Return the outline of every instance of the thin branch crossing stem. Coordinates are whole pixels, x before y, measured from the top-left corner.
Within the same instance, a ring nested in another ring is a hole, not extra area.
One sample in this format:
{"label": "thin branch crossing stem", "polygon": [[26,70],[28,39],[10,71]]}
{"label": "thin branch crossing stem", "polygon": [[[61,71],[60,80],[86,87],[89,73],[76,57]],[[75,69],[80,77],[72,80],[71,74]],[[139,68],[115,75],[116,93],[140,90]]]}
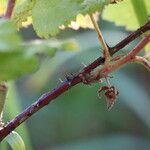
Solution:
{"label": "thin branch crossing stem", "polygon": [[[108,75],[109,74],[117,70],[126,64],[133,62],[139,62],[143,64],[149,69],[149,65],[150,63],[147,63],[150,61],[143,60],[145,59],[144,58],[136,55],[139,53],[149,42],[150,44],[150,34],[140,41],[137,46],[134,46],[136,47],[132,49],[134,50],[132,50],[127,54],[119,59],[115,61],[110,61],[110,63],[104,64],[102,68],[98,68],[92,72],[91,71],[92,79],[90,80],[94,80],[97,79],[95,80],[99,79],[98,80],[102,78],[106,78]],[[142,60],[141,58],[142,58],[143,58]]]}
{"label": "thin branch crossing stem", "polygon": [[98,36],[98,38],[100,42],[102,45],[105,59],[106,62],[109,62],[110,60],[110,56],[109,49],[105,41],[101,31],[96,21],[95,20],[94,16],[92,15],[94,14],[90,14],[90,17],[96,32]]}

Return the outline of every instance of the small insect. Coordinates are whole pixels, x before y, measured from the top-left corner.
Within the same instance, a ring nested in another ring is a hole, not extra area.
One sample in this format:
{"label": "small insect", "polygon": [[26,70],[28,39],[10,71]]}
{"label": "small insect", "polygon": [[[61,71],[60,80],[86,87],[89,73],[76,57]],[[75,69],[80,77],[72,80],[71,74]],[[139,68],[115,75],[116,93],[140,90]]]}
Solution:
{"label": "small insect", "polygon": [[108,87],[110,86],[105,86],[101,87],[98,91],[98,96],[101,97],[101,92],[104,91],[105,91],[105,93],[107,105],[108,110],[110,110],[113,106],[116,100],[119,93],[117,89],[113,86]]}

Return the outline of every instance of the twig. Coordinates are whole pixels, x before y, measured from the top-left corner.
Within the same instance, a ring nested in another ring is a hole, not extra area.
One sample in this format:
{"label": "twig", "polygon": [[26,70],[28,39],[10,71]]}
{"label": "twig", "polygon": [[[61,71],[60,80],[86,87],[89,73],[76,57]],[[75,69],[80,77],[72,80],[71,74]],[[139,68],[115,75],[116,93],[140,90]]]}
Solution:
{"label": "twig", "polygon": [[146,24],[138,29],[126,38],[113,47],[111,48],[110,53],[112,55],[117,52],[117,51],[121,49],[127,45],[136,38],[138,37],[147,31],[149,31],[150,29],[150,22],[149,20]]}
{"label": "twig", "polygon": [[141,63],[143,65],[150,71],[150,61],[149,61],[144,57],[138,56],[137,55],[133,61]]}
{"label": "twig", "polygon": [[97,23],[94,18],[93,14],[90,14],[90,17],[96,32],[98,36],[98,38],[100,42],[102,45],[105,59],[106,63],[108,61],[110,61],[110,56],[109,49],[104,39],[100,29]]}
{"label": "twig", "polygon": [[[76,76],[71,79],[67,80],[63,83],[57,88],[50,92],[48,92],[44,94],[34,103],[26,109],[4,126],[4,128],[0,130],[0,141],[1,141],[12,131],[16,128],[22,123],[35,113],[48,104],[53,100],[65,92],[72,87],[81,82],[82,82],[82,80],[79,76],[82,74],[84,76],[89,73],[98,66],[104,63],[105,59],[104,57],[100,57],[92,63],[86,67]],[[139,36],[144,32],[150,30],[150,22],[149,22],[133,33],[122,41],[112,48],[110,48],[110,52],[111,54],[112,55],[118,51]]]}
{"label": "twig", "polygon": [[7,6],[4,16],[6,18],[11,18],[13,12],[16,2],[16,0],[8,0]]}
{"label": "twig", "polygon": [[108,74],[117,70],[123,66],[124,65],[128,63],[137,61],[143,64],[148,68],[150,68],[150,62],[146,61],[146,58],[144,61],[144,57],[142,60],[142,57],[136,56],[150,41],[150,34],[143,39],[139,43],[135,48],[126,55],[122,57],[118,60],[114,61],[112,61],[109,63],[105,65],[101,68],[98,68],[92,72],[91,73],[91,79],[89,79],[90,81],[99,80],[100,78],[104,78],[108,76]]}
{"label": "twig", "polygon": [[[111,56],[117,52],[121,49],[128,45],[130,43],[138,37],[142,35],[144,33],[150,30],[150,21],[147,22],[147,23],[138,29],[134,32],[132,33],[120,42],[113,47],[109,48],[110,54]],[[92,63],[88,66],[84,68],[82,72],[80,72],[84,75],[90,72],[98,66],[104,63],[105,62],[105,58],[104,57],[100,57],[97,59]]]}

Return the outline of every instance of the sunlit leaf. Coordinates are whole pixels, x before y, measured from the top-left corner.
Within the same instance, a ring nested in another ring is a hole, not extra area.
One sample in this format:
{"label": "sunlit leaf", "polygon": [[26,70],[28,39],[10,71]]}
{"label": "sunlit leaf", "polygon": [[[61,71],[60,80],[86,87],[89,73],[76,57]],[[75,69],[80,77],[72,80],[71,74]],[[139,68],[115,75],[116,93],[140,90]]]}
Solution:
{"label": "sunlit leaf", "polygon": [[115,22],[116,25],[120,26],[124,26],[129,30],[134,30],[140,27],[140,26],[145,24],[148,20],[148,16],[150,13],[150,5],[149,0],[125,0],[115,5],[111,5],[107,6],[106,7],[103,13],[103,18],[106,20],[110,21]]}
{"label": "sunlit leaf", "polygon": [[[71,24],[68,26],[71,28],[77,30],[80,28],[87,28],[94,29],[94,28],[89,15],[87,14],[85,15],[79,14],[76,16],[76,20],[75,21],[71,21]],[[98,12],[97,14],[96,12],[94,15],[95,20],[97,21],[99,16]]]}
{"label": "sunlit leaf", "polygon": [[0,68],[0,80],[8,80],[16,78],[21,75],[30,72],[34,71],[37,67],[38,65],[37,56],[43,54],[47,56],[52,57],[55,55],[56,51],[63,50],[74,50],[78,49],[78,46],[76,42],[72,40],[59,41],[57,40],[45,40],[47,41],[41,40],[37,40],[30,42],[25,43],[23,44],[21,39],[17,32],[17,31],[12,22],[5,20],[2,19],[0,23],[0,28],[3,30],[0,30],[0,61],[1,59]]}
{"label": "sunlit leaf", "polygon": [[37,0],[33,8],[32,12],[33,26],[37,33],[40,37],[48,38],[51,34],[52,36],[56,35],[59,31],[59,27],[62,25],[66,26],[66,25],[70,24],[71,21],[75,19],[75,18],[79,13],[88,14],[86,13],[91,13],[96,11],[100,11],[103,6],[104,5],[109,3],[111,1],[109,0],[73,0],[75,1],[69,0],[62,0],[64,1],[56,0],[44,0],[46,1],[41,0]]}
{"label": "sunlit leaf", "polygon": [[31,17],[31,11],[35,3],[35,0],[24,0],[24,1],[17,5],[12,17],[12,18],[19,29],[22,25],[24,26],[26,26],[32,23],[30,22],[32,21],[30,15]]}
{"label": "sunlit leaf", "polygon": [[60,32],[59,31],[60,27],[64,26],[63,27],[70,25],[72,28],[77,29],[80,27],[87,28],[93,28],[93,27],[89,18],[87,14],[91,13],[95,13],[97,11],[101,11],[104,5],[106,5],[114,1],[112,0],[73,0],[75,1],[69,0],[62,0],[64,1],[56,0],[32,0],[34,1],[29,0],[25,0],[21,3],[17,5],[13,14],[13,18],[12,18],[17,25],[18,27],[25,26],[29,25],[32,22],[35,30],[37,34],[41,37],[48,38],[50,35],[53,36]]}

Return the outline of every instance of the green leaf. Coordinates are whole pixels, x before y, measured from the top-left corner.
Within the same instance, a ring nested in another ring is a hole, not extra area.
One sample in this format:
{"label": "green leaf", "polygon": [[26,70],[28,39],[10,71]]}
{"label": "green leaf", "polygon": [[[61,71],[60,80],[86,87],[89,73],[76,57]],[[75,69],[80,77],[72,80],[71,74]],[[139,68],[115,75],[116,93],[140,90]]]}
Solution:
{"label": "green leaf", "polygon": [[17,6],[14,11],[12,18],[15,23],[19,29],[21,27],[23,22],[26,22],[29,16],[31,16],[31,11],[35,3],[35,0],[24,0],[24,1],[17,5]]}
{"label": "green leaf", "polygon": [[129,30],[135,30],[140,27],[140,26],[145,24],[148,20],[148,16],[150,13],[150,5],[149,0],[125,0],[115,5],[110,5],[106,7],[103,13],[103,19],[110,21],[115,22],[116,25],[120,26],[124,26]]}
{"label": "green leaf", "polygon": [[1,59],[0,68],[0,80],[9,80],[14,79],[22,75],[23,74],[33,71],[37,68],[38,64],[37,58],[37,54],[47,55],[51,57],[53,57],[58,50],[74,50],[78,48],[78,46],[75,41],[69,40],[64,41],[52,40],[45,40],[47,41],[41,40],[37,40],[27,43],[22,43],[22,41],[20,37],[17,33],[17,31],[14,25],[11,21],[4,20],[0,20],[0,28],[3,30],[0,30],[0,61]]}
{"label": "green leaf", "polygon": [[7,20],[1,19],[0,22],[0,62],[1,60],[0,67],[0,80],[8,80],[13,79],[19,76],[28,72],[34,71],[37,65],[37,61],[35,57],[33,56],[29,56],[21,44],[22,41],[19,35],[18,34],[16,29],[13,23],[12,22]]}
{"label": "green leaf", "polygon": [[52,36],[56,35],[59,31],[59,27],[62,25],[67,25],[71,23],[69,22],[75,19],[75,18],[79,13],[84,14],[91,13],[96,11],[100,11],[103,5],[107,4],[112,0],[73,0],[75,1],[69,0],[43,0],[36,0],[36,2],[32,10],[32,14],[33,26],[35,30],[40,37],[48,38],[51,34]]}
{"label": "green leaf", "polygon": [[8,80],[16,78],[19,76],[28,72],[30,72],[36,69],[37,65],[37,61],[35,57],[29,56],[25,54],[27,53],[20,51],[14,51],[16,52],[12,52],[0,53],[0,61],[1,59],[0,68],[0,80]]}
{"label": "green leaf", "polygon": [[76,16],[80,9],[78,4],[77,1],[78,0],[73,1],[69,0],[61,0],[63,1],[57,0],[44,0],[44,3],[43,0],[37,0],[37,1],[32,11],[33,26],[39,36],[43,37],[48,38],[50,34],[54,36],[55,35],[59,32],[59,26],[63,25],[62,24],[66,25]]}
{"label": "green leaf", "polygon": [[20,48],[19,43],[20,45],[21,40],[20,36],[17,33],[17,31],[14,25],[11,21],[8,20],[0,19],[0,52],[3,52],[16,50]]}
{"label": "green leaf", "polygon": [[13,150],[25,150],[25,146],[23,141],[21,137],[17,132],[13,131],[4,139],[9,143],[9,144]]}
{"label": "green leaf", "polygon": [[112,1],[110,0],[84,0],[82,4],[82,5],[84,9],[82,10],[81,11],[82,14],[83,12],[86,13],[93,13],[93,12],[102,10],[103,6],[108,4]]}
{"label": "green leaf", "polygon": [[145,2],[140,0],[131,0],[131,1],[135,14],[138,21],[139,26],[141,26],[145,24],[148,20],[148,15],[147,8],[145,7],[147,7]]}
{"label": "green leaf", "polygon": [[[73,28],[71,29],[78,30],[80,28],[85,28],[83,29],[87,28],[94,29],[94,27],[89,15],[87,14],[85,15],[79,14],[76,16],[76,20],[75,21],[71,21],[71,25],[70,23],[68,27]],[[93,13],[94,18],[97,22],[99,18],[99,13]]]}
{"label": "green leaf", "polygon": [[[53,0],[49,1],[35,0],[22,0],[21,2],[17,2],[16,5],[15,9],[13,13],[13,17],[12,18],[18,28],[22,27],[23,26],[27,27],[26,26],[32,23],[31,15],[33,19],[33,24],[35,29],[39,35],[42,34],[43,30],[42,29],[45,25],[46,23],[48,28],[48,33],[40,36],[42,36],[48,38],[49,35],[54,35],[58,33],[59,31],[59,27],[62,25],[68,25],[69,22],[76,18],[79,13],[81,18],[81,13],[84,14],[91,13],[102,10],[103,6],[113,1],[111,0],[76,0],[73,2],[70,0],[58,1],[60,0],[55,1]],[[91,28],[91,24],[89,25],[89,18],[88,17],[84,18],[82,17],[82,24],[80,24],[81,22],[78,24],[80,26],[78,28],[83,26],[83,28],[87,27]],[[50,29],[49,23],[54,26],[54,32],[51,27]],[[33,11],[32,10],[35,4],[37,4],[36,5]],[[87,23],[84,23],[83,21],[88,21]],[[79,18],[76,20],[78,22]],[[39,11],[39,9],[41,10],[43,11]],[[44,26],[41,24],[42,22]],[[75,29],[74,26],[73,29]],[[30,13],[33,12],[32,14]],[[41,16],[43,17],[38,17]]]}

